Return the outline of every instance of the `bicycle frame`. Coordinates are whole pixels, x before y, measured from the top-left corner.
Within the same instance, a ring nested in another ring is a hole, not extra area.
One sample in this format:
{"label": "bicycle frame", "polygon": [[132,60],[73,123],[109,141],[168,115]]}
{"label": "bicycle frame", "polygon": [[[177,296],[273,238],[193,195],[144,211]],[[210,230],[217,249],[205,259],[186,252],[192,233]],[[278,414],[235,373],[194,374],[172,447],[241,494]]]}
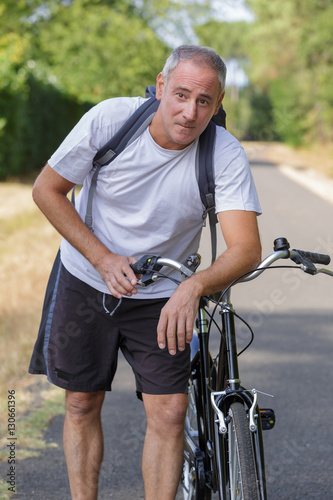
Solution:
{"label": "bicycle frame", "polygon": [[[236,399],[242,401],[249,413],[249,424],[255,446],[257,470],[261,476],[257,479],[261,489],[260,493],[262,500],[267,499],[261,424],[256,392],[248,391],[241,386],[238,367],[236,333],[234,316],[229,293],[220,313],[222,317],[222,333],[220,341],[218,358],[219,360],[217,373],[216,368],[213,364],[209,349],[209,334],[205,308],[206,302],[203,298],[198,311],[197,331],[198,339],[197,350],[191,361],[192,372],[199,372],[200,376],[199,381],[200,385],[199,394],[201,398],[199,411],[203,420],[201,437],[200,448],[204,453],[203,457],[206,474],[205,481],[208,487],[215,491],[219,488],[223,499],[227,499],[227,490],[228,475],[225,459],[222,463],[222,469],[218,475],[223,478],[221,484],[217,485],[217,469],[216,456],[226,456],[226,444],[227,430],[225,412],[227,400]],[[214,427],[218,421],[221,439],[217,438]],[[194,442],[190,443],[187,436],[187,445],[194,453],[195,447]]]}

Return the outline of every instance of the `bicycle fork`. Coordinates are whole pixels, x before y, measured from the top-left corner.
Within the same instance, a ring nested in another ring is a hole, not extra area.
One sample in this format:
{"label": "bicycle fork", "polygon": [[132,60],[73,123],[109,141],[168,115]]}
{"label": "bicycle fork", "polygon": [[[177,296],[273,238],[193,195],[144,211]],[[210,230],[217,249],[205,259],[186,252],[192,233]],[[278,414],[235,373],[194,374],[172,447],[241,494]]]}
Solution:
{"label": "bicycle fork", "polygon": [[[236,335],[234,313],[233,309],[228,297],[220,313],[222,317],[222,326],[223,338],[221,339],[219,357],[219,368],[217,378],[217,390],[212,392],[210,396],[210,401],[214,414],[214,421],[218,428],[218,432],[221,437],[218,444],[223,447],[223,453],[225,453],[225,440],[228,439],[228,409],[231,403],[236,400],[242,402],[246,410],[248,417],[248,425],[252,438],[257,477],[260,493],[260,498],[263,500],[267,499],[266,487],[264,453],[263,447],[261,415],[258,404],[258,391],[255,389],[248,391],[241,386],[241,381],[239,375]],[[224,461],[220,475],[223,479],[224,484],[219,486],[222,492],[222,498],[226,499],[226,480],[228,475]]]}

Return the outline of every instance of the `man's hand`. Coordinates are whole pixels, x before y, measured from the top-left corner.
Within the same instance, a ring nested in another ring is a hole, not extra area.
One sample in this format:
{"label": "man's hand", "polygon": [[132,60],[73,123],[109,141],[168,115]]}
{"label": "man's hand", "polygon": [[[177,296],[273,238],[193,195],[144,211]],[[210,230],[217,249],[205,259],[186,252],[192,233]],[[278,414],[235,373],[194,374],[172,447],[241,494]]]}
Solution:
{"label": "man's hand", "polygon": [[196,274],[182,283],[178,287],[162,310],[157,332],[159,346],[163,349],[167,343],[170,354],[175,354],[177,349],[184,350],[185,344],[191,342],[195,317],[199,305],[200,297],[225,289],[232,281],[251,269],[255,268],[261,260],[261,248],[255,212],[232,210],[218,214],[221,228],[227,248],[209,268]]}
{"label": "man's hand", "polygon": [[119,299],[124,295],[130,297],[138,292],[135,286],[138,282],[137,278],[130,266],[138,260],[134,258],[122,256],[110,253],[108,253],[102,258],[104,259],[95,266],[113,296]]}
{"label": "man's hand", "polygon": [[167,344],[170,354],[175,355],[177,350],[184,351],[186,343],[190,343],[192,339],[194,322],[201,294],[197,289],[194,280],[191,278],[181,284],[176,290],[163,308],[161,312],[159,323],[157,329],[158,346],[163,350]]}

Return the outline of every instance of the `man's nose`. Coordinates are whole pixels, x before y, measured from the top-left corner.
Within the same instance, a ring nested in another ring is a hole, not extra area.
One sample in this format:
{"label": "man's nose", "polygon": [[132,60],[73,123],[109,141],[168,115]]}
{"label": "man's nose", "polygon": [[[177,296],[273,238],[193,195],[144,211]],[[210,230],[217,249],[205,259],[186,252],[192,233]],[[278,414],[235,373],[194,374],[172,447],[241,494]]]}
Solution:
{"label": "man's nose", "polygon": [[196,119],[197,113],[197,107],[196,102],[190,101],[188,102],[187,102],[183,112],[184,118],[188,121],[193,121]]}

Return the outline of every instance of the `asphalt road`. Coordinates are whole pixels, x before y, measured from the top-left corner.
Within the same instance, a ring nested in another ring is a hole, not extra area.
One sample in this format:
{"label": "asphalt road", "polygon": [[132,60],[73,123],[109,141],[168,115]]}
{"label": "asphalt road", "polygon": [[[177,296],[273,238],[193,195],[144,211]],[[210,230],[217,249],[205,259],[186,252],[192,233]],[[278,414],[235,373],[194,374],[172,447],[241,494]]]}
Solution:
{"label": "asphalt road", "polygon": [[[274,407],[277,421],[274,429],[265,433],[265,446],[268,494],[269,500],[333,499],[332,387],[333,381],[332,359],[333,355],[333,280],[326,276],[311,277],[299,271],[286,269],[269,271],[255,281],[235,287],[232,301],[238,313],[251,322],[255,331],[254,344],[240,358],[240,373],[244,385],[274,395],[274,399],[261,395],[259,400],[261,407]],[[333,205],[283,175],[275,165],[257,162],[254,155],[253,170],[264,214],[259,217],[264,256],[271,253],[273,241],[278,236],[288,237],[291,247],[333,254]],[[128,500],[144,498],[140,467],[140,460],[145,424],[142,404],[136,399],[132,373],[121,358],[112,394],[108,394],[103,412],[105,443],[105,454],[100,483],[100,499]],[[62,417],[56,417],[46,433],[46,440],[58,443],[58,447],[46,450],[40,457],[20,461],[17,468],[17,476],[20,493],[12,497],[27,500],[70,500],[67,476],[62,451]],[[247,332],[240,326],[239,348],[246,342]]]}

